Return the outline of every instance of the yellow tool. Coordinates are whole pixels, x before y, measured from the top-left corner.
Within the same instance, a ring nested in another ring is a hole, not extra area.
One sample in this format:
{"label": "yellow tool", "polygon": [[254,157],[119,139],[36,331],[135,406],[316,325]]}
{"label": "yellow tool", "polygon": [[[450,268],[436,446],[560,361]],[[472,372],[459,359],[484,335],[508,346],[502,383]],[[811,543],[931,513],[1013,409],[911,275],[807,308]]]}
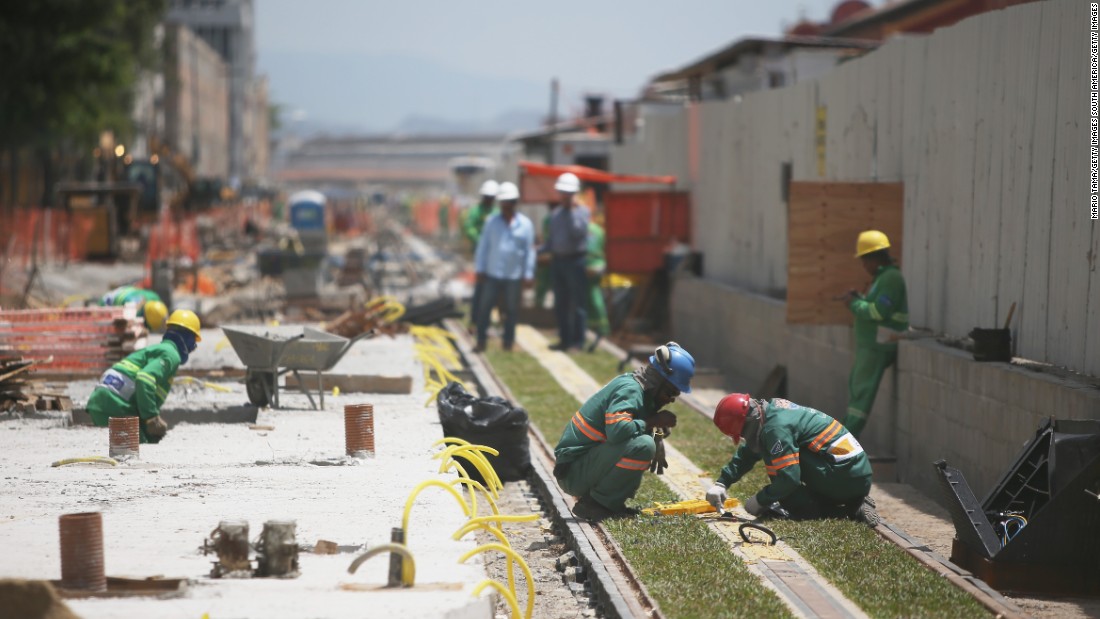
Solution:
{"label": "yellow tool", "polygon": [[[709,503],[703,499],[689,500],[671,503],[664,503],[656,502],[654,507],[642,509],[642,513],[648,515],[693,515],[709,513],[715,513],[717,510]],[[735,498],[729,498],[724,502],[724,507],[726,511],[736,508],[741,504],[739,500]]]}

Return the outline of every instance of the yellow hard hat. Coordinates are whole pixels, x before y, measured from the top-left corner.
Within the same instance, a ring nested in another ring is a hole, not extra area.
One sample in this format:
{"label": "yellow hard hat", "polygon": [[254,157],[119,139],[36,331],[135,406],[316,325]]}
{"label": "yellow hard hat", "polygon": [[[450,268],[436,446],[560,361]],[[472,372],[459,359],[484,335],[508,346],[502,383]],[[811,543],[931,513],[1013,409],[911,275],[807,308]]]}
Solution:
{"label": "yellow hard hat", "polygon": [[196,342],[201,342],[202,338],[200,332],[201,326],[199,318],[193,311],[184,309],[174,311],[168,319],[167,326],[177,326],[188,330],[194,333],[196,337]]}
{"label": "yellow hard hat", "polygon": [[888,237],[883,232],[876,230],[867,230],[860,233],[857,242],[857,248],[855,257],[858,258],[870,253],[889,248],[890,244]]}
{"label": "yellow hard hat", "polygon": [[158,331],[164,326],[166,317],[168,313],[166,305],[160,301],[147,301],[143,307],[143,314],[146,324],[151,331]]}

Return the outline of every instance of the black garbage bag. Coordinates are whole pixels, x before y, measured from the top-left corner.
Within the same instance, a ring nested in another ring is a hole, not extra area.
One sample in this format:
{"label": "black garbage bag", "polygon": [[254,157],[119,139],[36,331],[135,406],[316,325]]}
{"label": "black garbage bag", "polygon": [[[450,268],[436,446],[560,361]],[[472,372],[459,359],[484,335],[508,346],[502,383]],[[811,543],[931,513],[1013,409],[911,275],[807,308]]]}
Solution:
{"label": "black garbage bag", "polygon": [[[461,438],[473,444],[491,447],[499,452],[499,456],[484,454],[500,479],[505,482],[519,480],[526,477],[530,469],[530,454],[528,433],[528,415],[525,410],[500,397],[481,398],[468,393],[459,383],[451,382],[440,391],[437,397],[437,408],[444,436]],[[484,480],[475,467],[462,458],[458,460],[471,478],[484,484]]]}

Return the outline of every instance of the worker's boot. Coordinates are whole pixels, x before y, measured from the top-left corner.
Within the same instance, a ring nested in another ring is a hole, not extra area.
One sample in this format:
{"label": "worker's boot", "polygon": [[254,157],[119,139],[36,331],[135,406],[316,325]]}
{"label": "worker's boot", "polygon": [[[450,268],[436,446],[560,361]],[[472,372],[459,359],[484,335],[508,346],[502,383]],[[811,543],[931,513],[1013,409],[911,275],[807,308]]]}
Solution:
{"label": "worker's boot", "polygon": [[572,510],[574,515],[585,520],[596,522],[613,516],[615,513],[594,500],[589,495],[585,495],[578,500]]}
{"label": "worker's boot", "polygon": [[851,518],[864,523],[873,528],[880,523],[881,519],[876,510],[876,503],[872,497],[866,496]]}

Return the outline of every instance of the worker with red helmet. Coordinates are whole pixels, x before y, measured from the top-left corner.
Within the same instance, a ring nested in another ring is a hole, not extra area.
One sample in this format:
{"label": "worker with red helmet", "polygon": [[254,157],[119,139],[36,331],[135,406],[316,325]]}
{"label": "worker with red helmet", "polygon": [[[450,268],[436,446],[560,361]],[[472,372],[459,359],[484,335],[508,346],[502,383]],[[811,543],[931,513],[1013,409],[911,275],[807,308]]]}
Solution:
{"label": "worker with red helmet", "polygon": [[744,502],[745,510],[756,517],[786,512],[794,519],[849,518],[875,526],[879,519],[869,494],[872,482],[872,471],[868,458],[858,440],[839,422],[822,412],[779,398],[768,401],[751,398],[749,394],[735,393],[726,396],[716,405],[714,424],[739,447],[707,493],[706,500],[721,510],[727,497],[727,488],[739,480],[762,459],[771,483]]}

